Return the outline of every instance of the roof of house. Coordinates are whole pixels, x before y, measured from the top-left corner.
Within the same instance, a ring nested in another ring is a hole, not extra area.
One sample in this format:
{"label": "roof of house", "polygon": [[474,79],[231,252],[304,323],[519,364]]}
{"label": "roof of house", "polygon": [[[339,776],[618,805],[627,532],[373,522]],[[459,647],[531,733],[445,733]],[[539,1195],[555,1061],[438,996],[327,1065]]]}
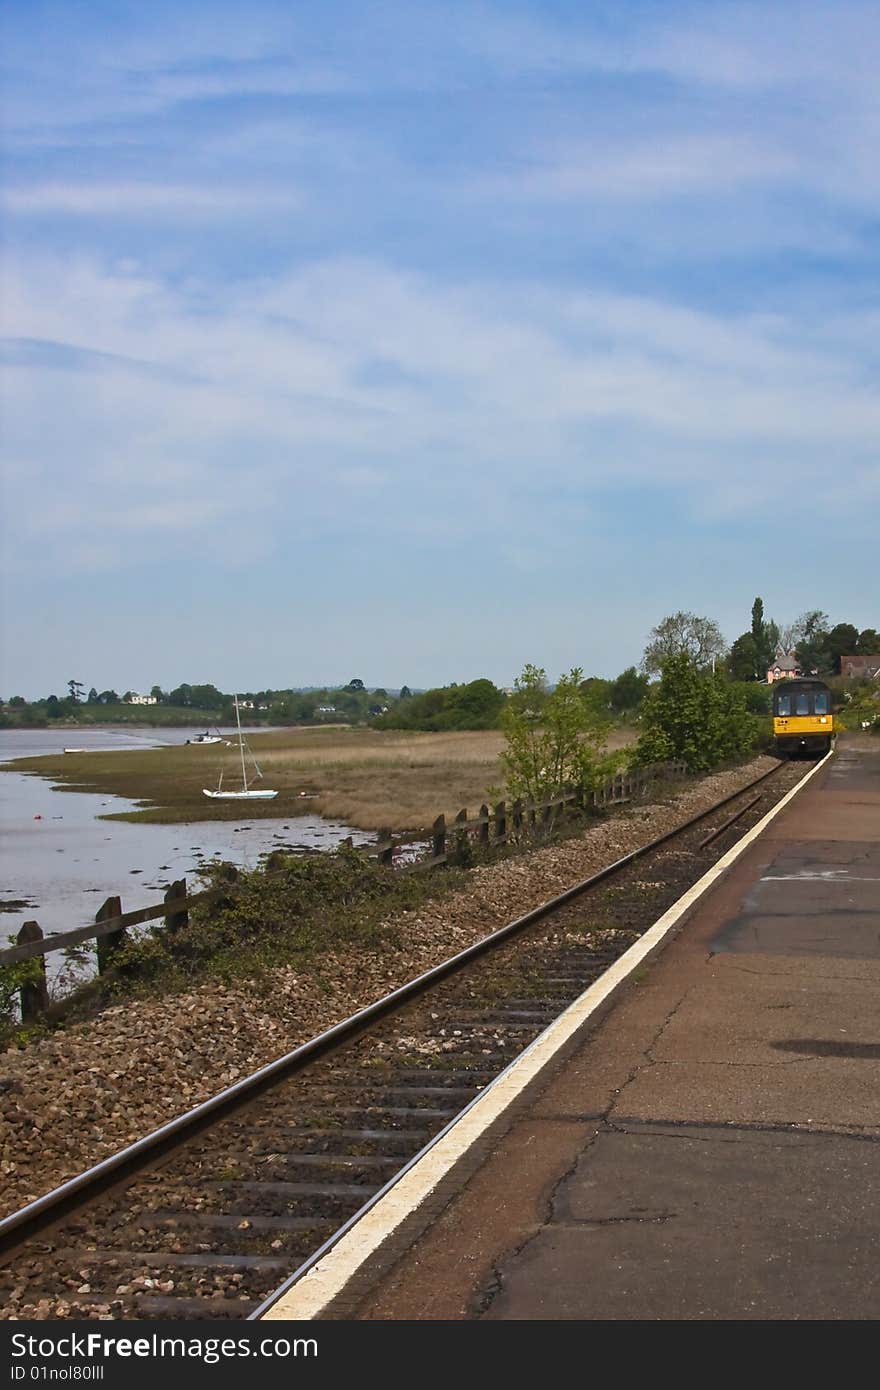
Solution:
{"label": "roof of house", "polygon": [[786,671],[798,669],[798,664],[796,656],[794,652],[786,654],[778,651],[769,669],[775,670],[777,669]]}

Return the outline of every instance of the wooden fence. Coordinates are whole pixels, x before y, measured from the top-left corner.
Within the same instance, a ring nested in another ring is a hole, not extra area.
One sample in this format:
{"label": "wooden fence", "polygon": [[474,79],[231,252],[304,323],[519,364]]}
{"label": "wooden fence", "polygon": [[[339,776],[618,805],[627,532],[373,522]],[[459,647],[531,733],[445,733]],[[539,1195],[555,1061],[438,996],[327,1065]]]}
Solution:
{"label": "wooden fence", "polygon": [[[465,808],[449,823],[441,813],[428,830],[395,837],[390,830],[380,830],[376,844],[362,852],[398,872],[416,872],[470,862],[474,849],[486,853],[505,844],[551,830],[558,812],[568,806],[600,808],[629,801],[656,781],[673,779],[686,773],[685,765],[678,761],[655,764],[614,776],[591,791],[578,787],[540,803],[500,802],[491,809],[484,803],[475,817],[469,817]],[[123,913],[120,896],[109,897],[97,912],[94,923],[45,937],[37,921],[25,922],[16,936],[16,944],[0,951],[0,967],[32,959],[40,961],[36,979],[20,986],[22,1022],[33,1022],[45,1016],[49,1006],[45,955],[94,940],[99,976],[112,969],[117,951],[125,943],[127,928],[164,918],[164,931],[176,934],[187,927],[190,908],[229,896],[239,875],[234,865],[223,864],[224,881],[220,886],[190,894],[184,878],[171,883],[161,903]],[[265,871],[270,874],[283,870],[287,856],[276,850],[267,857]],[[402,863],[400,852],[430,842],[430,854]]]}

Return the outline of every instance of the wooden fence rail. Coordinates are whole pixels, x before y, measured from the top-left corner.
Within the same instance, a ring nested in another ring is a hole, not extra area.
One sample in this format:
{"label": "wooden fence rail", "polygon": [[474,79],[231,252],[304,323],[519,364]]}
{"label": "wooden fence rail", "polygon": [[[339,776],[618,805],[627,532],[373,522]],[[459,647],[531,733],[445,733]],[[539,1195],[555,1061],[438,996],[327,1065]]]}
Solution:
{"label": "wooden fence rail", "polygon": [[[687,769],[679,761],[657,764],[616,775],[591,792],[579,787],[538,803],[500,802],[491,809],[485,802],[473,818],[463,808],[450,825],[441,813],[428,830],[395,836],[390,829],[379,830],[377,842],[364,852],[385,866],[395,867],[395,851],[417,844],[430,843],[430,853],[425,857],[398,865],[401,872],[417,872],[468,861],[472,845],[484,852],[519,839],[539,826],[550,828],[556,811],[573,803],[598,808],[627,801],[644,790],[652,782],[682,775]],[[128,928],[164,918],[164,931],[175,933],[186,929],[191,907],[229,896],[239,872],[229,864],[223,866],[226,880],[221,886],[189,894],[185,879],[174,881],[166,891],[162,902],[124,913],[119,896],[111,896],[98,910],[94,923],[45,937],[37,921],[24,922],[13,945],[0,951],[0,967],[38,958],[40,964],[36,980],[20,986],[22,1020],[29,1023],[45,1015],[48,1006],[45,955],[94,940],[99,976],[111,970]],[[282,871],[286,856],[275,850],[266,858],[266,873]]]}

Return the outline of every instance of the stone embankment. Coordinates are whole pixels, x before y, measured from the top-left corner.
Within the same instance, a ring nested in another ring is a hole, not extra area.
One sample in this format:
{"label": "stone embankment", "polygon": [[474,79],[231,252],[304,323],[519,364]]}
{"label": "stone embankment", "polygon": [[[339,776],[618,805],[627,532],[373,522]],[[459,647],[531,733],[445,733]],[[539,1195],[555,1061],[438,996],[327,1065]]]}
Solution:
{"label": "stone embankment", "polygon": [[10,1049],[0,1057],[0,1165],[3,1214],[7,1214],[375,999],[617,858],[665,832],[771,768],[776,760],[763,756],[742,767],[705,777],[666,802],[624,809],[575,838],[471,872],[465,889],[396,918],[396,947],[322,954],[308,969],[279,968],[255,991],[244,982],[231,985],[207,984],[178,996],[132,1001],[106,1010],[89,1022],[70,1026],[21,1050]]}

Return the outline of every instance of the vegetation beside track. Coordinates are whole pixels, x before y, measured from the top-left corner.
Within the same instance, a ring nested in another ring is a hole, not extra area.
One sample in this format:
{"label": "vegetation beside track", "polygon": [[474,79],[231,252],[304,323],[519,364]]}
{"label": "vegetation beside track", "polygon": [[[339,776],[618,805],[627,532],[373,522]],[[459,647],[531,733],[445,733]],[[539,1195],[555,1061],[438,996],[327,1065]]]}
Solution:
{"label": "vegetation beside track", "polygon": [[101,990],[109,1001],[131,995],[182,990],[208,978],[225,982],[258,977],[275,965],[309,966],[320,980],[320,958],[342,948],[357,947],[392,953],[400,944],[398,916],[462,887],[466,872],[454,869],[440,874],[404,875],[384,867],[343,844],[333,852],[288,858],[281,869],[237,872],[233,883],[229,881],[229,866],[217,866],[205,886],[229,890],[218,899],[193,909],[187,929],[176,935],[162,929],[128,941],[114,956],[115,971]]}

